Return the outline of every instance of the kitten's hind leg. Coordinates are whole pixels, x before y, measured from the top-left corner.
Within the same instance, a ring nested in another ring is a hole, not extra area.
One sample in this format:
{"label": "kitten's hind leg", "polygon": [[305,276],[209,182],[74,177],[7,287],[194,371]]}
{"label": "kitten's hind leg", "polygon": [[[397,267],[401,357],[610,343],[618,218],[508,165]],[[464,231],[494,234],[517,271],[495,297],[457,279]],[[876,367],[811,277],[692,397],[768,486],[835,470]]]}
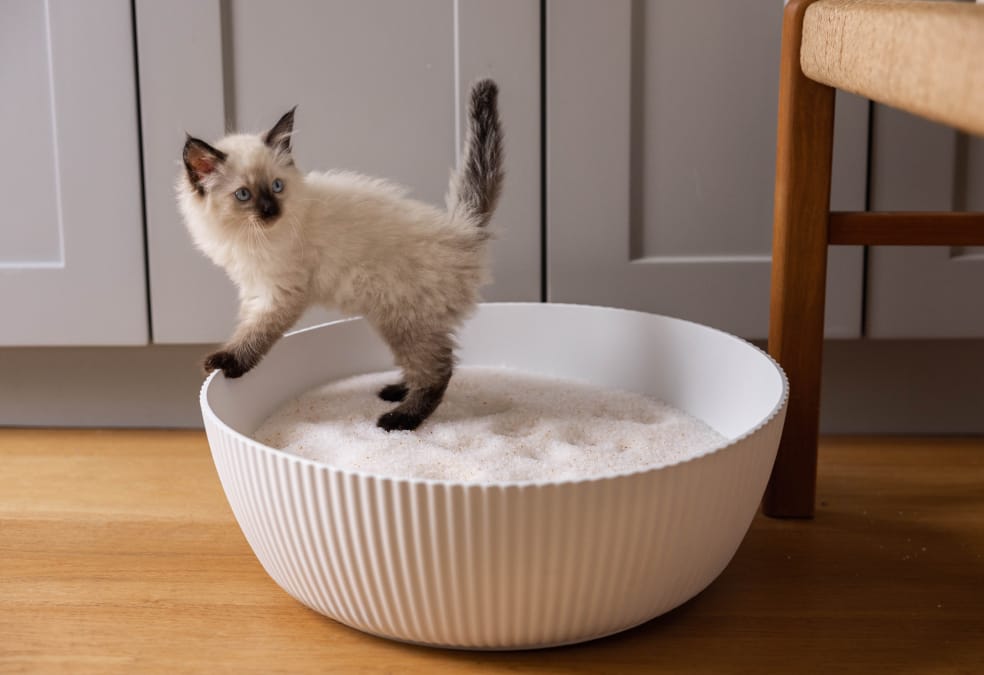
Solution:
{"label": "kitten's hind leg", "polygon": [[447,386],[447,381],[425,389],[416,389],[410,390],[406,399],[397,407],[381,416],[377,422],[377,426],[387,431],[402,430],[413,430],[420,426],[434,411],[442,401],[444,392]]}
{"label": "kitten's hind leg", "polygon": [[399,402],[405,399],[409,390],[405,382],[401,382],[399,383],[391,384],[384,387],[378,392],[378,395],[382,400],[390,402]]}
{"label": "kitten's hind leg", "polygon": [[415,429],[434,412],[442,400],[453,370],[453,343],[449,333],[432,333],[413,337],[397,334],[387,334],[387,340],[404,371],[406,392],[402,403],[379,418],[376,425],[387,431]]}

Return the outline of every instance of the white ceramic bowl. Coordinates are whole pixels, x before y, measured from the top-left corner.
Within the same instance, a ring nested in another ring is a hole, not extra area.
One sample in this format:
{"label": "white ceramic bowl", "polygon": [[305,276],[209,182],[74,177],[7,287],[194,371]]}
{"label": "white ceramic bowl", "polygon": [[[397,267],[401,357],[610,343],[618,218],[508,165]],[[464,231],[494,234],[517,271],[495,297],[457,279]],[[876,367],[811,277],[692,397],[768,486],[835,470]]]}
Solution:
{"label": "white ceramic bowl", "polygon": [[787,384],[781,369],[761,350],[726,333],[678,319],[610,308],[548,304],[483,304],[460,333],[462,364],[501,365],[649,394],[697,416],[728,438],[730,442],[693,459],[661,468],[578,481],[475,484],[390,478],[339,469],[284,453],[251,440],[250,435],[282,402],[332,379],[392,368],[391,354],[363,320],[335,322],[291,334],[281,341],[255,370],[237,381],[211,375],[202,386],[201,403],[207,435],[221,482],[243,533],[266,571],[287,592],[308,607],[357,629],[404,641],[459,648],[500,649],[544,647],[593,639],[638,625],[688,600],[712,582],[732,559],[755,514],[772,467],[785,414]]}

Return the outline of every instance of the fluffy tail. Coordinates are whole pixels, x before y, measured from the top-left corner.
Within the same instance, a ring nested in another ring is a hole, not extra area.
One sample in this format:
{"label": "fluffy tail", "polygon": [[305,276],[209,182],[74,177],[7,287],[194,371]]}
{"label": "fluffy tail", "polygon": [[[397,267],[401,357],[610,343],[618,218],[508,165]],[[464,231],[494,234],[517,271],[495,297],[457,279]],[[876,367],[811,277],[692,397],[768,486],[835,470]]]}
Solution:
{"label": "fluffy tail", "polygon": [[503,177],[502,160],[502,134],[497,105],[498,87],[491,79],[484,79],[474,84],[470,92],[469,123],[463,158],[458,171],[452,175],[448,198],[448,209],[454,216],[465,216],[479,227],[487,225],[495,209],[501,190]]}

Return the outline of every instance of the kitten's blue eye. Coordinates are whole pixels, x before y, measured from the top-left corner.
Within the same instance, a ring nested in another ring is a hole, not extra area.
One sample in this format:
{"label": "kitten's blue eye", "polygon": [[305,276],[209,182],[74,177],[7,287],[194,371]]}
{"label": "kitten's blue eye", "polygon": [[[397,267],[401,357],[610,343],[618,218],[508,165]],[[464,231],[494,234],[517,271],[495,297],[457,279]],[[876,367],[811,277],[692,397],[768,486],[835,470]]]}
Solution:
{"label": "kitten's blue eye", "polygon": [[243,187],[235,191],[234,195],[236,199],[243,202],[248,201],[251,197],[251,192],[247,188]]}
{"label": "kitten's blue eye", "polygon": [[273,180],[272,185],[272,191],[275,193],[279,193],[283,191],[284,185],[281,179],[278,178]]}

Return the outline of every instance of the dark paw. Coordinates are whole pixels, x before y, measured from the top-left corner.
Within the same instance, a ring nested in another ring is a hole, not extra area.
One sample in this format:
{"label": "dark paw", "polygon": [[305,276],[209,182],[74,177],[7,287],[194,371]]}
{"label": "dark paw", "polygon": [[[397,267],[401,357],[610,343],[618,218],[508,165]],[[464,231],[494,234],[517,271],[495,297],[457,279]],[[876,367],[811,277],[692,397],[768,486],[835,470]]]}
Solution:
{"label": "dark paw", "polygon": [[402,383],[386,385],[385,387],[378,392],[378,395],[382,400],[390,402],[399,402],[404,400],[408,393],[408,387]]}
{"label": "dark paw", "polygon": [[419,415],[412,415],[397,409],[384,414],[377,420],[377,426],[388,432],[396,430],[414,430],[424,421],[424,417]]}
{"label": "dark paw", "polygon": [[207,356],[204,362],[204,368],[206,372],[210,372],[214,370],[221,370],[227,378],[238,378],[251,369],[251,365],[246,364],[238,359],[234,354],[228,351],[218,351]]}

